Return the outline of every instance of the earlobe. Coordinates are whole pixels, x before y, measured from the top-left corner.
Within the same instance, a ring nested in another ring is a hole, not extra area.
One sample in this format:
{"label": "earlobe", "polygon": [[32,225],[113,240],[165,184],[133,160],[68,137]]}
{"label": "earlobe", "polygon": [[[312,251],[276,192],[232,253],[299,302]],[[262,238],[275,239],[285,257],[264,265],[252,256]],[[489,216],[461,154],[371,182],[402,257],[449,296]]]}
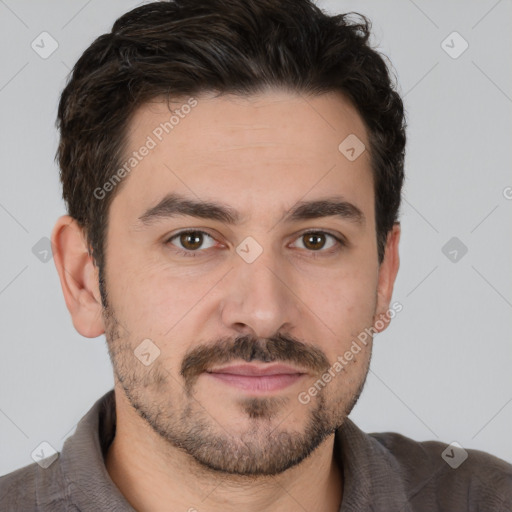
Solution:
{"label": "earlobe", "polygon": [[104,328],[102,314],[102,307],[99,290],[98,270],[88,252],[83,230],[72,217],[65,215],[58,219],[52,231],[51,240],[54,260],[59,277],[66,305],[71,315],[74,327],[82,335],[89,338],[94,338],[104,333]]}
{"label": "earlobe", "polygon": [[377,306],[374,318],[374,327],[377,332],[382,332],[389,324],[390,319],[388,313],[393,291],[395,281],[399,267],[399,243],[401,230],[399,223],[395,223],[392,229],[388,234],[384,258],[380,266],[377,291]]}

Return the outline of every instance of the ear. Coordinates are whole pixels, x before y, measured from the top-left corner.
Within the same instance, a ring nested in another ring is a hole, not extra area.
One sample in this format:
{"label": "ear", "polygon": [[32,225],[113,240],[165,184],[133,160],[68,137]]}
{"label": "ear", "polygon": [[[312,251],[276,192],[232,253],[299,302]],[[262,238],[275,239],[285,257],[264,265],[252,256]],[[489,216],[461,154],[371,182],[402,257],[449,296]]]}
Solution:
{"label": "ear", "polygon": [[105,332],[103,323],[101,298],[99,288],[99,281],[98,270],[89,254],[83,230],[72,217],[65,215],[58,219],[52,231],[51,240],[54,260],[60,280],[64,298],[75,328],[81,335],[90,338],[97,337]]}
{"label": "ear", "polygon": [[384,258],[379,269],[378,285],[377,290],[377,305],[374,317],[374,327],[377,332],[381,332],[385,330],[390,321],[388,312],[392,296],[393,288],[396,277],[399,267],[399,253],[398,249],[401,230],[399,223],[395,223],[392,229],[388,234],[386,245]]}

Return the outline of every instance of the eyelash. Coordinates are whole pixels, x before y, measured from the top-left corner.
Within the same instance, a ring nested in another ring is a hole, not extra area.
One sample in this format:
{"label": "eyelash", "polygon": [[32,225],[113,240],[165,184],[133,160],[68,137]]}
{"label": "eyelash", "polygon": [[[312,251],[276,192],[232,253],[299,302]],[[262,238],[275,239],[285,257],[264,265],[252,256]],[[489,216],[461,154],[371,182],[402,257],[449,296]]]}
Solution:
{"label": "eyelash", "polygon": [[[315,258],[331,255],[338,252],[339,250],[347,245],[344,240],[328,232],[320,230],[308,230],[299,234],[296,240],[306,235],[317,234],[323,234],[332,238],[337,242],[337,246],[331,248],[325,251],[320,250],[316,251],[310,250],[305,250],[311,253],[310,257]],[[171,243],[171,241],[183,234],[198,233],[206,235],[214,240],[216,239],[207,232],[196,229],[187,229],[174,234],[174,235],[167,239],[165,243],[166,245]],[[198,249],[194,251],[190,250],[187,251],[174,246],[175,253],[186,257],[197,257],[202,251]]]}

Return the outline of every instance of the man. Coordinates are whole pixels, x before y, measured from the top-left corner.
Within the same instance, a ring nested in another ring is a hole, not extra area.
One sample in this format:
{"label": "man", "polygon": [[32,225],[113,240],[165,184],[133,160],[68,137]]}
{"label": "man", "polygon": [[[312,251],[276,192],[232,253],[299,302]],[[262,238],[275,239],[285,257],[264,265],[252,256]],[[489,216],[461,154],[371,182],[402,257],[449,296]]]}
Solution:
{"label": "man", "polygon": [[77,331],[88,338],[106,334],[116,388],[101,398],[85,416],[54,462],[24,467],[0,479],[1,510],[276,511],[351,511],[510,510],[512,506],[512,466],[493,456],[471,449],[462,463],[456,447],[447,455],[460,461],[455,469],[442,458],[446,443],[414,441],[395,433],[365,435],[348,417],[363,388],[369,367],[374,333],[384,330],[401,306],[391,299],[399,264],[399,211],[403,173],[405,126],[402,101],[393,88],[383,58],[368,45],[369,22],[341,15],[329,17],[307,0],[184,0],[146,4],[116,20],[111,33],[99,37],[81,56],[61,97],[58,116],[61,138],[58,153],[64,197],[70,214],[59,218],[52,233],[55,260],[66,303]]}

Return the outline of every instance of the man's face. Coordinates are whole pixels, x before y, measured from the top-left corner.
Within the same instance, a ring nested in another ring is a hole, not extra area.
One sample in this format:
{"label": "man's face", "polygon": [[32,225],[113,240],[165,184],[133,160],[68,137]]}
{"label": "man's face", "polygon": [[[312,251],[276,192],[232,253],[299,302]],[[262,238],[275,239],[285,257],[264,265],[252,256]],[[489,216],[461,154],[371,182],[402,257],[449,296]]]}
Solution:
{"label": "man's face", "polygon": [[[300,462],[343,422],[359,396],[367,374],[371,351],[371,341],[307,402],[298,399],[346,352],[358,334],[373,325],[377,304],[378,267],[374,213],[374,193],[368,150],[352,162],[337,148],[344,139],[353,133],[369,148],[365,127],[350,103],[334,94],[306,98],[281,91],[243,98],[202,96],[168,133],[157,128],[172,116],[164,101],[141,106],[130,124],[128,153],[155,144],[126,177],[110,207],[104,272],[109,305],[104,321],[113,367],[131,405],[162,438],[180,447],[208,468],[239,474],[277,474]],[[218,203],[239,219],[195,217],[192,213],[208,209],[194,208],[189,215],[171,214],[170,206],[153,209],[169,194],[200,203]],[[282,364],[289,366],[288,375],[259,377],[210,372],[227,366],[249,364],[259,370]],[[326,212],[292,217],[289,213],[302,203],[333,199],[351,204],[336,208],[336,216]],[[142,357],[136,347],[146,340]],[[177,110],[187,99],[172,106]]]}

